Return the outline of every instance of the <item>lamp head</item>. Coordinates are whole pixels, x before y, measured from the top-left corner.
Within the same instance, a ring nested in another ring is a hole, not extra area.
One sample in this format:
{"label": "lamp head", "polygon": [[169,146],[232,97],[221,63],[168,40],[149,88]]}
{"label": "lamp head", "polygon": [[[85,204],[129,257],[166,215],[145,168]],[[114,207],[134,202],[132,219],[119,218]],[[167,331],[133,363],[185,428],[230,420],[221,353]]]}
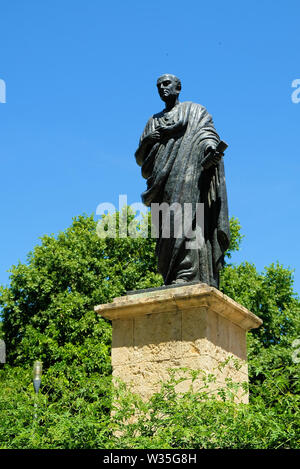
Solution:
{"label": "lamp head", "polygon": [[36,395],[37,394],[39,390],[41,382],[42,370],[42,362],[40,361],[36,361],[34,362],[33,371],[33,384]]}

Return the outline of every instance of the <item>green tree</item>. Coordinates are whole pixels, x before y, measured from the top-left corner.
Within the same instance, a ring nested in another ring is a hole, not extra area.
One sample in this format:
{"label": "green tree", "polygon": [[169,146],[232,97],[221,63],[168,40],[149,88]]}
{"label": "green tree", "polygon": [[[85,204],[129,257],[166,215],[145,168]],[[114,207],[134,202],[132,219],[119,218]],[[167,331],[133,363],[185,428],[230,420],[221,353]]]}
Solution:
{"label": "green tree", "polygon": [[[155,260],[151,246],[152,239],[109,238],[101,239],[96,234],[96,222],[93,217],[78,216],[67,230],[55,236],[44,236],[28,257],[27,262],[12,267],[9,287],[0,289],[0,305],[2,309],[2,326],[7,348],[7,364],[1,375],[2,421],[8,420],[3,430],[5,435],[9,432],[9,439],[13,440],[18,431],[15,425],[9,425],[8,421],[19,421],[22,435],[26,426],[22,424],[22,419],[15,419],[17,412],[27,412],[27,421],[30,435],[32,394],[30,373],[33,360],[43,360],[44,370],[41,392],[46,397],[49,409],[60,409],[50,426],[57,429],[61,421],[67,436],[70,422],[86,411],[93,421],[110,412],[111,368],[110,358],[111,336],[111,324],[94,312],[94,305],[111,301],[116,296],[120,296],[127,290],[159,284],[160,278],[154,271]],[[16,391],[12,395],[12,405],[8,405],[7,388],[23,389],[24,396],[18,401]],[[12,386],[14,374],[19,383]],[[128,223],[135,218],[129,212]],[[61,411],[68,407],[67,414]]]}
{"label": "green tree", "polygon": [[[41,243],[30,253],[26,264],[20,263],[11,269],[10,284],[9,288],[1,288],[0,304],[2,308],[3,329],[7,343],[8,362],[15,365],[30,363],[36,359],[42,359],[46,368],[62,361],[67,364],[83,365],[90,370],[105,371],[109,369],[107,357],[110,344],[110,324],[94,313],[93,306],[111,301],[114,297],[122,295],[127,290],[160,284],[161,279],[155,272],[155,261],[152,238],[98,238],[96,231],[96,222],[93,217],[79,216],[66,231],[54,236],[45,236],[41,238]],[[133,215],[128,213],[128,222],[132,221]]]}
{"label": "green tree", "polygon": [[263,326],[248,333],[248,353],[250,392],[250,401],[254,407],[262,403],[266,414],[271,411],[274,416],[271,420],[276,430],[281,421],[281,428],[291,429],[297,428],[298,435],[296,439],[299,446],[299,415],[300,393],[299,364],[294,361],[293,345],[296,339],[300,337],[300,301],[293,289],[293,272],[278,263],[273,263],[264,269],[263,273],[258,273],[254,265],[246,262],[239,265],[227,264],[221,275],[221,288],[224,293],[243,305],[263,320]]}

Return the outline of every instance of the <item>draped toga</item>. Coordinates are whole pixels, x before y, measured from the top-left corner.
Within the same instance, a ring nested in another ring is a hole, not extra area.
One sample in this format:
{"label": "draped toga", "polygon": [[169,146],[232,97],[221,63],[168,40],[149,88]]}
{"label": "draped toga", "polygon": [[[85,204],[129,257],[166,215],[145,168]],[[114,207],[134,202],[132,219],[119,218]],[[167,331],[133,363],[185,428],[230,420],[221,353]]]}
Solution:
{"label": "draped toga", "polygon": [[[188,202],[192,208],[191,215],[191,224],[194,235],[200,227],[195,225],[197,203],[204,203],[204,225],[201,229],[200,239],[197,235],[197,249],[192,249],[187,242],[192,238],[185,233],[180,237],[171,236],[168,238],[162,236],[162,231],[159,227],[156,248],[156,253],[158,257],[158,270],[162,275],[166,285],[183,281],[193,281],[198,280],[218,288],[219,284],[219,271],[224,262],[224,253],[229,248],[230,236],[227,199],[223,159],[217,164],[205,170],[201,164],[206,153],[207,147],[216,147],[220,139],[214,127],[212,117],[202,105],[190,102],[185,102],[176,104],[170,112],[164,111],[152,116],[148,121],[139,142],[139,146],[135,154],[136,160],[141,167],[142,175],[147,181],[147,188],[142,195],[142,199],[145,205],[166,203],[171,205],[177,203],[183,208]],[[159,142],[145,138],[155,130],[159,130],[161,135]]]}

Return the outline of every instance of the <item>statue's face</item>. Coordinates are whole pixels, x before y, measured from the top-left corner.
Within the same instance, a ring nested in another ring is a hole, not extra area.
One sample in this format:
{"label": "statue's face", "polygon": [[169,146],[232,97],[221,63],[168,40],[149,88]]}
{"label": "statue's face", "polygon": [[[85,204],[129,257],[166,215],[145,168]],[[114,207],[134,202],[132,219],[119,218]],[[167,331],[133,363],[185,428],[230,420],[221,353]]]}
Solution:
{"label": "statue's face", "polygon": [[164,102],[167,102],[170,98],[171,97],[177,97],[179,94],[178,84],[177,80],[173,77],[169,75],[165,75],[161,77],[160,77],[157,82],[157,86],[160,97]]}

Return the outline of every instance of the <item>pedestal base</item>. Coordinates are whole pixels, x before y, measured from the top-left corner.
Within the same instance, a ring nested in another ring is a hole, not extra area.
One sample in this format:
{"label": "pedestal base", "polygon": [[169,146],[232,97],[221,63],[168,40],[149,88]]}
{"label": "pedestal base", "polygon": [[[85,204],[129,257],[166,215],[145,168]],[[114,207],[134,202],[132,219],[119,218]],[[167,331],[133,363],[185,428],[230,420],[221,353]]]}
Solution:
{"label": "pedestal base", "polygon": [[[95,311],[112,321],[113,334],[112,339],[112,358],[113,376],[119,378],[129,386],[131,390],[146,399],[160,389],[160,381],[168,381],[170,368],[176,369],[185,367],[194,370],[202,370],[207,373],[214,374],[216,381],[210,384],[210,390],[215,390],[225,385],[226,377],[236,382],[248,382],[246,331],[260,326],[262,322],[258,317],[213,287],[200,283],[196,285],[183,286],[162,290],[144,292],[117,298],[112,303],[96,306]],[[187,391],[192,383],[191,379],[182,382],[178,387],[178,392]],[[201,376],[193,382],[193,389],[196,391],[203,387]],[[240,396],[240,401],[248,403],[248,394]],[[233,362],[238,362],[240,366],[237,370]],[[220,366],[228,360],[228,364],[224,367]]]}

